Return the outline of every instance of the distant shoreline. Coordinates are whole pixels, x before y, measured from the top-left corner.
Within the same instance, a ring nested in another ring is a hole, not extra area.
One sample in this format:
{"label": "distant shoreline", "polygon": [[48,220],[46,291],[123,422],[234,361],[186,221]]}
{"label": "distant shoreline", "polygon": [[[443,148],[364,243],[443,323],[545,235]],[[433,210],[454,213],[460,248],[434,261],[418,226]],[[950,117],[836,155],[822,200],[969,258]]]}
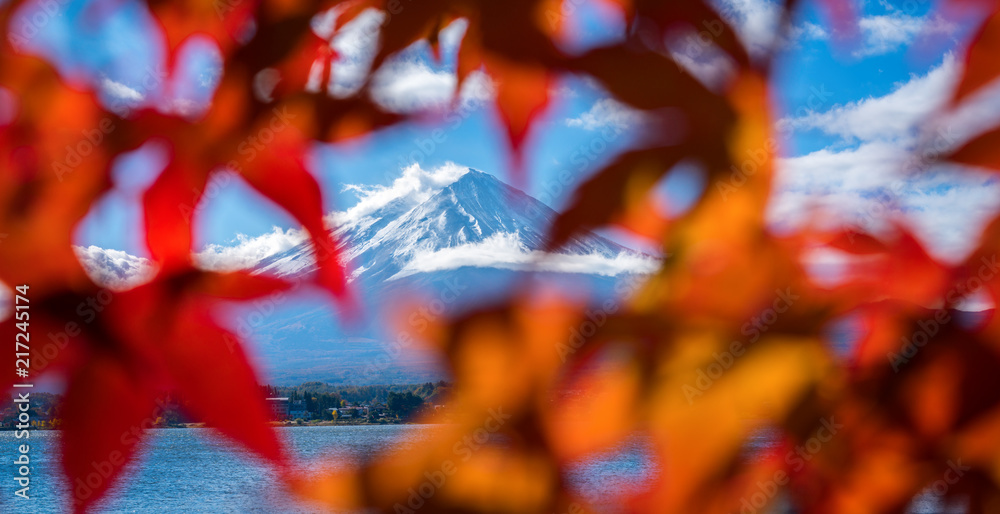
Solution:
{"label": "distant shoreline", "polygon": [[[273,427],[308,427],[331,426],[376,426],[399,425],[415,425],[444,424],[444,422],[391,421],[389,422],[371,422],[363,421],[351,422],[343,421],[339,422],[329,421],[318,421],[297,423],[293,421],[274,421],[267,423]],[[175,429],[202,428],[212,428],[203,423],[182,423],[173,425],[159,426],[152,426],[145,430]],[[32,427],[28,430],[34,431],[36,430],[43,431],[61,431],[62,427]],[[4,427],[1,431],[12,431],[17,429]]]}

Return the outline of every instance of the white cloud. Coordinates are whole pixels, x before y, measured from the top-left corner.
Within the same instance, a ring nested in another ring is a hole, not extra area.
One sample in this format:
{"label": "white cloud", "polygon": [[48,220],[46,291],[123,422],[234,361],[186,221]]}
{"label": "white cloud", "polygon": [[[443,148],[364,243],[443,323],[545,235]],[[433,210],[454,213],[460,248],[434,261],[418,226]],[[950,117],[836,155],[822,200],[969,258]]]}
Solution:
{"label": "white cloud", "polygon": [[574,88],[567,84],[565,80],[561,80],[557,86],[550,88],[549,93],[550,97],[557,98],[575,98],[579,96],[579,92]]}
{"label": "white cloud", "polygon": [[144,99],[144,95],[137,90],[124,84],[106,77],[101,80],[101,87],[104,92],[116,100],[129,104],[135,104],[140,102]]}
{"label": "white cloud", "polygon": [[854,53],[860,57],[885,54],[909,45],[919,36],[948,35],[954,33],[959,27],[936,14],[925,17],[917,17],[891,11],[890,14],[865,16],[858,20],[858,27],[863,38],[863,46]]}
{"label": "white cloud", "polygon": [[[384,13],[375,9],[367,9],[335,32],[330,45],[338,56],[333,65],[333,83],[330,88],[331,94],[338,97],[350,96],[358,91],[363,85],[375,55],[379,38],[380,27],[385,17]],[[324,38],[329,38],[336,15],[336,9],[332,9],[324,16],[314,18],[313,29]],[[319,88],[318,68],[311,74],[309,86],[315,90]]]}
{"label": "white cloud", "polygon": [[289,229],[285,230],[274,226],[272,232],[254,237],[239,234],[235,245],[224,245],[212,244],[208,245],[202,250],[194,254],[194,258],[197,265],[204,269],[216,271],[229,271],[253,268],[265,258],[290,249],[300,244],[306,240],[306,232],[301,229]]}
{"label": "white cloud", "polygon": [[[373,97],[377,103],[394,112],[412,112],[438,110],[447,108],[454,98],[457,79],[453,71],[443,70],[435,70],[421,60],[399,58],[386,63],[376,74],[373,79]],[[493,97],[493,86],[488,76],[482,72],[476,71],[469,75],[464,83],[459,98],[464,106],[475,105]]]}
{"label": "white cloud", "polygon": [[768,218],[778,230],[794,229],[807,222],[823,221],[831,228],[860,229],[877,233],[888,228],[892,220],[905,218],[934,255],[944,260],[954,262],[964,258],[973,247],[983,226],[1000,208],[1000,184],[992,174],[953,167],[938,166],[930,169],[904,172],[909,153],[896,142],[873,141],[848,150],[834,151],[827,149],[779,161],[775,195],[769,207]]}
{"label": "white cloud", "polygon": [[465,267],[486,267],[515,270],[597,274],[607,276],[615,276],[627,273],[651,273],[658,268],[659,262],[651,258],[635,254],[622,253],[612,258],[597,253],[580,255],[558,253],[554,254],[528,249],[520,240],[517,233],[498,233],[482,241],[433,251],[429,250],[417,252],[402,270],[389,280],[401,278],[417,273],[450,270]]}
{"label": "white cloud", "polygon": [[852,141],[895,140],[915,137],[918,123],[928,115],[943,106],[956,82],[958,66],[953,56],[948,54],[941,64],[922,76],[912,76],[908,82],[898,85],[890,94],[880,97],[871,97],[832,108],[824,112],[812,112],[796,117],[783,119],[777,123],[780,128],[805,130],[814,129]]}
{"label": "white cloud", "polygon": [[595,130],[608,127],[622,130],[630,128],[642,121],[644,117],[643,113],[627,106],[611,98],[604,98],[596,102],[588,111],[581,113],[578,117],[566,119],[566,124],[571,127],[578,127],[588,130]]}
{"label": "white cloud", "polygon": [[436,108],[446,104],[453,96],[457,80],[453,73],[445,71],[435,71],[421,60],[389,62],[374,77],[373,96],[377,102],[396,112],[409,112]]}
{"label": "white cloud", "polygon": [[74,246],[73,250],[90,278],[99,285],[116,291],[128,289],[146,282],[152,278],[156,270],[155,265],[147,259],[131,255],[123,251],[108,249],[103,249],[96,246]]}
{"label": "white cloud", "polygon": [[790,34],[791,39],[796,41],[801,40],[823,40],[828,38],[829,36],[828,32],[822,27],[812,22],[804,22],[801,24],[790,28]]}
{"label": "white cloud", "polygon": [[[721,15],[734,28],[752,55],[766,55],[773,45],[781,17],[782,8],[779,3],[766,0],[721,0],[718,7]],[[697,27],[697,30],[705,30],[705,27]]]}
{"label": "white cloud", "polygon": [[390,186],[374,185],[347,185],[344,189],[355,192],[359,197],[358,203],[345,211],[333,213],[327,218],[335,225],[354,222],[396,200],[404,199],[409,206],[415,206],[425,201],[445,187],[456,181],[468,171],[468,167],[449,162],[430,170],[423,170],[417,162],[404,169],[401,176],[393,181]]}
{"label": "white cloud", "polygon": [[[427,43],[418,42],[413,46],[388,59],[371,79],[374,100],[387,109],[398,112],[447,109],[455,95],[457,80],[453,69],[435,69],[422,55]],[[337,98],[355,94],[365,83],[377,50],[381,26],[385,19],[385,13],[369,8],[334,33],[331,45],[338,55],[333,65],[330,93]],[[472,72],[463,85],[458,97],[463,105],[485,101],[493,97],[493,86],[488,76],[480,72]],[[442,55],[455,55],[467,27],[467,20],[459,19],[446,26],[439,35]],[[313,20],[313,30],[323,37],[329,37],[333,30],[336,13],[334,9]],[[315,66],[310,75],[309,90],[319,90],[320,66]]]}
{"label": "white cloud", "polygon": [[901,197],[900,203],[920,235],[930,246],[931,253],[945,260],[957,261],[975,249],[981,232],[985,226],[1000,210],[1000,184],[993,173],[973,171],[956,167],[951,167],[927,174],[909,182]]}

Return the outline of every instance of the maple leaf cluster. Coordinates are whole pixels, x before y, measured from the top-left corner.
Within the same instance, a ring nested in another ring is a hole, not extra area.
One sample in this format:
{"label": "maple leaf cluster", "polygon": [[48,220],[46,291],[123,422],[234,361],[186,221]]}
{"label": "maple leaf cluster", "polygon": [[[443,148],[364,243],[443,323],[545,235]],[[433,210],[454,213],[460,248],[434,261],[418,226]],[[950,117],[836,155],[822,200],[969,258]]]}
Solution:
{"label": "maple leaf cluster", "polygon": [[[624,40],[573,54],[559,43],[569,30],[561,0],[250,0],[223,2],[149,0],[148,6],[168,50],[167,75],[176,74],[179,49],[194,36],[214,39],[222,56],[222,75],[209,107],[195,118],[146,106],[125,114],[106,108],[92,88],[62,77],[50,61],[21,52],[8,33],[13,13],[35,3],[10,0],[0,6],[0,86],[13,116],[0,122],[0,280],[9,286],[30,285],[32,331],[53,336],[31,344],[31,357],[67,384],[62,459],[70,484],[89,484],[71,507],[86,511],[115,483],[138,445],[131,427],[143,426],[162,390],[180,391],[193,415],[273,464],[294,494],[336,508],[367,508],[390,512],[582,512],[592,508],[568,486],[567,472],[577,458],[616,446],[635,433],[648,434],[659,471],[645,490],[616,499],[627,510],[639,512],[736,512],[748,502],[760,509],[781,490],[802,512],[897,512],[961,461],[961,476],[943,494],[966,499],[969,512],[997,512],[1000,492],[1000,326],[992,315],[977,323],[962,322],[952,308],[974,293],[998,298],[1000,219],[984,230],[977,249],[959,265],[936,261],[900,221],[889,234],[813,228],[778,236],[768,229],[764,214],[773,188],[775,142],[768,100],[771,56],[750,55],[731,25],[704,1],[602,0],[622,12],[630,27]],[[591,77],[622,103],[643,112],[653,128],[633,147],[579,185],[550,232],[550,249],[589,229],[614,225],[660,242],[665,257],[659,270],[633,290],[627,301],[596,314],[576,300],[523,288],[501,303],[434,326],[426,339],[448,365],[454,381],[455,420],[422,445],[396,448],[344,471],[303,475],[290,460],[257,393],[257,380],[238,339],[210,316],[218,302],[252,300],[290,288],[288,281],[240,272],[208,272],[193,264],[192,213],[213,174],[229,170],[294,217],[308,231],[319,269],[309,280],[328,291],[347,319],[355,308],[340,259],[341,248],[323,222],[321,189],[306,167],[306,152],[312,143],[345,141],[408,120],[374,102],[369,81],[347,97],[332,97],[327,86],[337,72],[330,42],[339,29],[369,7],[387,11],[369,76],[414,42],[427,41],[436,52],[439,32],[457,18],[468,22],[455,64],[458,86],[473,72],[484,70],[495,84],[495,107],[506,128],[515,174],[527,173],[521,156],[555,79],[569,73]],[[153,140],[168,151],[167,165],[143,195],[145,238],[156,272],[146,284],[111,295],[88,278],[71,247],[74,229],[109,188],[115,159]],[[707,86],[678,65],[662,43],[675,29],[713,26],[709,44],[733,64],[733,72],[721,85]],[[967,50],[967,65],[948,111],[999,76],[1000,15],[990,15]],[[654,187],[681,163],[698,163],[710,185],[690,210],[671,218],[653,200]],[[933,159],[1000,170],[1000,128]],[[803,266],[806,253],[825,247],[852,257],[837,285],[819,285]],[[863,336],[846,358],[833,350],[828,329],[847,315],[860,321]],[[289,125],[249,160],[237,149],[269,128],[278,112]],[[95,126],[106,136],[71,167],[53,166]],[[749,457],[746,442],[763,427],[776,431],[777,448]],[[823,1],[836,27],[852,25],[850,2]],[[315,15],[336,10],[334,31],[325,39],[309,28]],[[458,443],[484,433],[500,441],[456,450]],[[80,305],[101,304],[100,315],[80,320]],[[113,462],[112,471],[93,482],[94,463]],[[259,77],[280,76],[266,95],[259,92]],[[12,318],[0,328],[13,341],[17,328]],[[115,2],[89,3],[95,17]],[[14,371],[13,353],[4,351],[2,368]],[[785,26],[797,5],[782,4]],[[321,87],[306,87],[317,68]],[[5,371],[4,389],[16,379]]]}

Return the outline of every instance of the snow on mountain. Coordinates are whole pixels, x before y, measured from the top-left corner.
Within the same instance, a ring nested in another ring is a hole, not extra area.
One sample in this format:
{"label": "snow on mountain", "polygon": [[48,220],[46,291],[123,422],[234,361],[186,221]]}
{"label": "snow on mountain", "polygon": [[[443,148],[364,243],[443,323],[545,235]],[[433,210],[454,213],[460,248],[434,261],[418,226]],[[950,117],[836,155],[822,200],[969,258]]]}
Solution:
{"label": "snow on mountain", "polygon": [[[556,254],[542,253],[547,230],[558,214],[543,203],[483,172],[469,169],[454,181],[415,205],[410,197],[392,198],[361,216],[342,217],[335,231],[345,248],[344,259],[353,270],[351,279],[362,279],[367,283],[389,281],[424,271],[441,271],[463,267],[490,267],[513,270],[588,273],[609,276],[631,273],[649,273],[657,266],[655,260],[592,234],[574,238]],[[261,261],[256,270],[292,277],[315,269],[310,245],[304,242]]]}

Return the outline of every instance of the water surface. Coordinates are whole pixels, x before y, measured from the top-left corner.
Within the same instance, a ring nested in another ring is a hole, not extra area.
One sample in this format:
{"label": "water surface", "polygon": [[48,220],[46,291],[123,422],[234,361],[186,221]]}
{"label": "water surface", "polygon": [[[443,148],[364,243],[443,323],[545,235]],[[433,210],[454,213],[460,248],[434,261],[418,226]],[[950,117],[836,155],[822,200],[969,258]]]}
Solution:
{"label": "water surface", "polygon": [[[98,506],[97,511],[107,513],[176,512],[291,513],[325,512],[320,509],[291,501],[268,467],[249,453],[214,436],[210,429],[154,429],[141,448],[139,460],[127,466],[128,479],[118,484]],[[386,449],[393,444],[416,445],[432,436],[435,425],[355,425],[351,426],[283,427],[278,429],[287,440],[300,460],[313,469],[345,466]],[[69,500],[68,485],[60,471],[58,457],[58,431],[33,431],[30,438],[32,466],[31,500],[15,498],[14,466],[9,459],[23,440],[16,440],[12,431],[0,432],[0,454],[5,462],[0,467],[0,512],[33,513],[62,513]],[[629,442],[619,451],[598,455],[579,464],[570,477],[573,487],[587,498],[599,501],[624,487],[636,486],[652,476],[652,465],[647,457],[647,448],[639,442]]]}

